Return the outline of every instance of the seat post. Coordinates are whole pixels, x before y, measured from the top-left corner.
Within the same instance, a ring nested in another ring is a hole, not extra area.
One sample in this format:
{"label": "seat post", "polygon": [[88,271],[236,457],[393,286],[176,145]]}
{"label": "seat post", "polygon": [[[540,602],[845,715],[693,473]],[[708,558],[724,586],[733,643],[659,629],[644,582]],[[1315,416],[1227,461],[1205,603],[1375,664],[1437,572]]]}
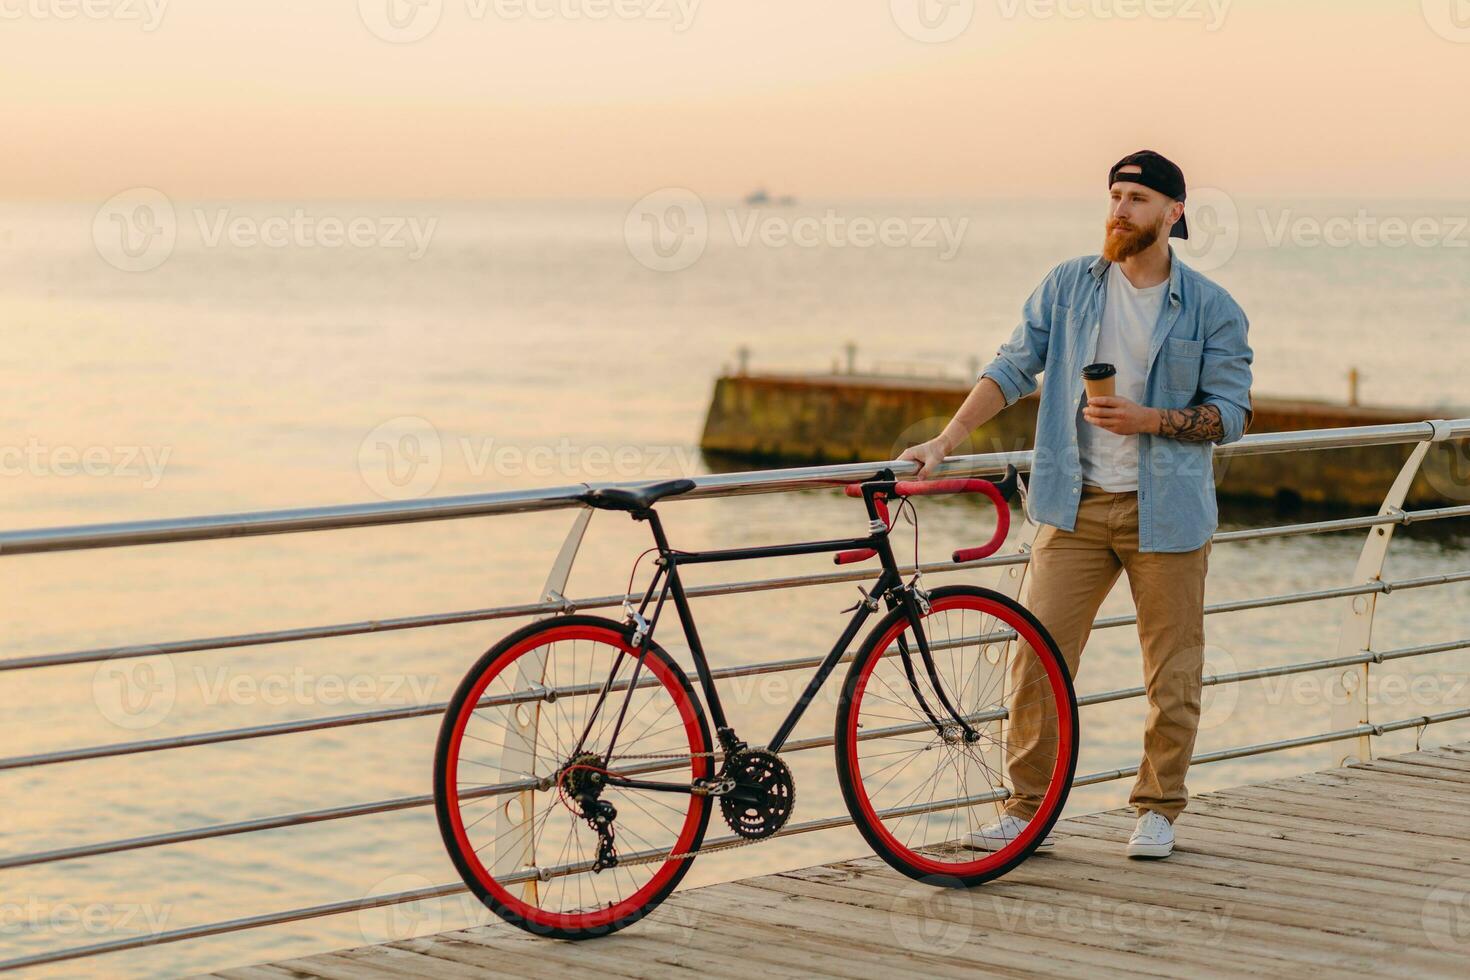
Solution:
{"label": "seat post", "polygon": [[634,520],[646,520],[649,524],[655,542],[661,553],[666,553],[671,550],[660,519],[654,508],[649,508],[643,511],[634,513]]}

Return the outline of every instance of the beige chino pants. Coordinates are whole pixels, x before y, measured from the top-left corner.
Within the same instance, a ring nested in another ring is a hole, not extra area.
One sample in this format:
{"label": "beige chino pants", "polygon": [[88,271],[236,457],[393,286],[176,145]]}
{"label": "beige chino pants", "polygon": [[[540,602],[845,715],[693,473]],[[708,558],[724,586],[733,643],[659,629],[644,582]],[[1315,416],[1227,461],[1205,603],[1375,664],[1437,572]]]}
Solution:
{"label": "beige chino pants", "polygon": [[[1187,804],[1185,777],[1194,748],[1199,719],[1204,645],[1203,603],[1210,541],[1194,551],[1179,553],[1139,552],[1137,492],[1112,492],[1084,484],[1074,532],[1043,524],[1032,547],[1028,606],[1052,635],[1074,678],[1096,614],[1121,572],[1126,570],[1135,606],[1148,704],[1141,765],[1129,801],[1141,813],[1151,809],[1173,821]],[[1036,697],[1044,688],[1040,665],[1024,642],[1011,666],[1010,721],[1005,732],[1007,764],[1013,792],[1005,811],[1023,820],[1035,813],[1044,794],[1055,757],[1055,705],[1050,699]]]}

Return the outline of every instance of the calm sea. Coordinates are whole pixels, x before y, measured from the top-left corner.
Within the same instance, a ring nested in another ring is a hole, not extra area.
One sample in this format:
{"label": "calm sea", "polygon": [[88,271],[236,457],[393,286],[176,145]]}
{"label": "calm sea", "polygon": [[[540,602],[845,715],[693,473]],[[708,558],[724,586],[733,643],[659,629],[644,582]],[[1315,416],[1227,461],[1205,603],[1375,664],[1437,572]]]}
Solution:
{"label": "calm sea", "polygon": [[[859,366],[962,374],[1007,338],[1022,302],[1053,263],[1095,249],[1103,217],[1092,203],[815,202],[754,212],[722,199],[681,211],[656,198],[657,210],[630,213],[629,202],[499,205],[432,202],[182,202],[99,212],[95,204],[0,207],[0,444],[5,528],[203,514],[703,472],[696,445],[713,379],[745,347],[753,369],[827,369],[855,343]],[[3,658],[493,606],[536,599],[570,513],[4,559]],[[1361,370],[1361,400],[1443,410],[1470,402],[1463,380],[1470,327],[1470,202],[1225,202],[1195,220],[1210,236],[1198,257],[1250,313],[1256,394],[1343,398],[1349,368]],[[3,674],[5,757],[445,700],[473,658],[515,624],[504,621]],[[429,808],[0,871],[0,957],[454,881]],[[10,855],[428,792],[435,718],[0,772],[0,852]],[[289,957],[482,921],[474,904],[453,899],[239,933],[53,968],[51,975],[155,976]],[[696,607],[715,663],[729,665],[826,651],[856,590],[838,586],[706,600]],[[827,493],[673,504],[665,512],[675,541],[687,548],[785,540],[861,529],[852,502]],[[1340,534],[1219,545],[1211,555],[1210,602],[1348,584],[1363,536]],[[1303,603],[1209,618],[1210,665],[1220,671],[1334,656],[1340,603]],[[1335,724],[1324,676],[1211,691],[1200,751],[1328,730]],[[1375,648],[1470,636],[1470,587],[1461,584],[1380,598]],[[1410,717],[1470,704],[1463,653],[1383,667],[1379,719]],[[690,884],[863,853],[856,834],[833,830],[699,860]],[[570,583],[574,597],[620,591],[647,529],[598,515]],[[1462,521],[1399,530],[1385,577],[1403,578],[1465,569],[1470,533]],[[1136,763],[1144,709],[1132,700],[1085,711],[1083,773]],[[1083,693],[1140,683],[1136,634],[1126,626],[1094,634],[1078,682]],[[1195,791],[1323,767],[1329,753],[1319,747],[1197,768]],[[955,500],[924,505],[926,561],[989,535],[985,509]],[[752,742],[771,732],[800,677],[731,688],[731,715]],[[841,809],[828,754],[796,756],[799,819]],[[703,571],[752,578],[830,568],[815,558]],[[1126,780],[1077,792],[1076,812],[1123,804]],[[1222,528],[1274,523],[1274,512],[1224,507]],[[832,711],[825,701],[809,714],[797,736],[828,732]],[[1121,580],[1101,615],[1132,612]],[[1465,725],[1429,730],[1426,743],[1466,737]],[[1386,750],[1412,748],[1412,731],[1383,741]]]}

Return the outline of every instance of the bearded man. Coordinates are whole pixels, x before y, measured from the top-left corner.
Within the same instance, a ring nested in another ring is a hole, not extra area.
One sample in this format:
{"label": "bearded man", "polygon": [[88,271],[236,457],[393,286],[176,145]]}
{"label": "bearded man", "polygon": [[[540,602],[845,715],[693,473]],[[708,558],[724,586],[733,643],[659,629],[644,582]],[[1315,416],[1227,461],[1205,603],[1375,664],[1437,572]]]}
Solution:
{"label": "bearded man", "polygon": [[[940,436],[905,451],[901,458],[918,461],[923,480],[980,425],[1037,388],[1037,375],[1044,372],[1026,511],[1041,526],[1032,548],[1028,605],[1055,640],[1074,678],[1098,609],[1124,570],[1134,600],[1148,708],[1142,758],[1129,799],[1139,818],[1125,852],[1133,858],[1166,858],[1175,846],[1174,822],[1188,802],[1185,780],[1198,730],[1204,645],[1204,588],[1212,536],[1218,524],[1212,447],[1239,440],[1251,424],[1252,351],[1247,341],[1248,319],[1225,289],[1180,262],[1168,240],[1190,237],[1185,217],[1186,184],[1181,169],[1154,151],[1139,151],[1114,164],[1108,175],[1110,203],[1102,254],[1067,261],[1053,269],[1024,305],[1022,321],[978,379],[972,392]],[[996,851],[1020,834],[1037,810],[1053,766],[1056,724],[1037,699],[1011,698],[1003,739],[1010,793],[994,823],[968,835],[971,846]],[[1115,395],[1087,397],[1082,368],[1103,361],[1115,367]],[[1040,671],[1039,659],[1023,648],[1014,669]],[[1011,690],[1023,692],[1041,678],[1012,677]]]}

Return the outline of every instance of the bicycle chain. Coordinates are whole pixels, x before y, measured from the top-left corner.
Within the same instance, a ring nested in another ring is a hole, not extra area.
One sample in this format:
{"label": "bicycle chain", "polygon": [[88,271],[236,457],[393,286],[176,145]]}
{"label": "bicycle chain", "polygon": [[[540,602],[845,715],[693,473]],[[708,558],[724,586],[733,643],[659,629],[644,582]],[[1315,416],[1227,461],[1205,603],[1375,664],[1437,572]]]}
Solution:
{"label": "bicycle chain", "polygon": [[[693,851],[675,853],[671,852],[663,856],[661,860],[687,860],[703,854],[715,853],[760,843],[765,839],[739,839]],[[619,754],[618,759],[659,759],[714,758],[721,753],[711,752],[681,753],[657,753]]]}

